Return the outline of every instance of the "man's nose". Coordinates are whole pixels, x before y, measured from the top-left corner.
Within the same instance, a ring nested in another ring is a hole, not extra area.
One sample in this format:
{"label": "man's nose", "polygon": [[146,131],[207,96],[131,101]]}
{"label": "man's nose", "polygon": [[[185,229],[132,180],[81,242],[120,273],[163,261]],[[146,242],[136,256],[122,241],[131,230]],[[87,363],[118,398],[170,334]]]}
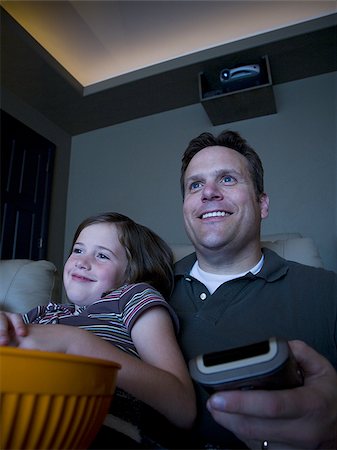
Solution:
{"label": "man's nose", "polygon": [[221,199],[223,195],[221,190],[218,185],[214,182],[206,182],[203,188],[202,195],[202,200],[205,201]]}

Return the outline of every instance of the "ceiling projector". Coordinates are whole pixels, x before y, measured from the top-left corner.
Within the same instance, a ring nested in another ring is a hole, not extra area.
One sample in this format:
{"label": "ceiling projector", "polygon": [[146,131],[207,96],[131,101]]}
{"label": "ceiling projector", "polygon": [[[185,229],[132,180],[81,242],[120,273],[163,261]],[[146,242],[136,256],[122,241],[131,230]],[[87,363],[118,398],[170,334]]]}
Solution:
{"label": "ceiling projector", "polygon": [[220,79],[221,83],[225,84],[232,81],[236,81],[244,79],[255,78],[260,75],[260,64],[254,64],[252,65],[246,65],[238,67],[231,69],[225,69],[221,70],[220,75]]}

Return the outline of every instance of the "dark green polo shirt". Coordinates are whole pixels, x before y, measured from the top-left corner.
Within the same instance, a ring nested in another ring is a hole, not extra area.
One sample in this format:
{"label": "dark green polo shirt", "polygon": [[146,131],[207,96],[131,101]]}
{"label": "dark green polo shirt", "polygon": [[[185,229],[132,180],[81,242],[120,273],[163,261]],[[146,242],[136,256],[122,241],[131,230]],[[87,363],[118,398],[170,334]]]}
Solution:
{"label": "dark green polo shirt", "polygon": [[[282,337],[288,340],[301,339],[327,358],[337,368],[337,273],[307,266],[285,260],[269,249],[262,249],[265,256],[264,264],[260,272],[255,275],[249,273],[243,277],[224,283],[211,295],[203,284],[189,275],[196,258],[195,254],[189,255],[177,263],[175,269],[175,287],[170,303],[178,315],[180,322],[180,330],[179,341],[186,360],[202,353],[217,351],[236,346],[244,345],[266,339],[272,336]],[[226,444],[228,438],[224,429],[217,425],[206,410],[205,403],[208,397],[205,390],[197,386],[197,393],[199,401],[200,421],[198,425],[207,439],[216,436]]]}

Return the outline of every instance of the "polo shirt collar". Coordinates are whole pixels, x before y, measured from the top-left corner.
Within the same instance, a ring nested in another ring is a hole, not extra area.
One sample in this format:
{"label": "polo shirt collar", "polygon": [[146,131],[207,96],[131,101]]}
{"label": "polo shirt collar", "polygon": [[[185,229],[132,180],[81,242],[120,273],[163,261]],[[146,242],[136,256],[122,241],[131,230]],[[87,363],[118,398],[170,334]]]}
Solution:
{"label": "polo shirt collar", "polygon": [[[261,270],[255,275],[249,273],[244,277],[251,278],[262,278],[268,282],[272,282],[284,276],[288,272],[289,268],[288,261],[281,257],[273,251],[267,248],[261,248],[265,258],[263,266]],[[193,254],[188,255],[180,260],[175,264],[175,274],[176,278],[181,277],[188,275],[192,267],[196,260],[196,253],[191,253]]]}

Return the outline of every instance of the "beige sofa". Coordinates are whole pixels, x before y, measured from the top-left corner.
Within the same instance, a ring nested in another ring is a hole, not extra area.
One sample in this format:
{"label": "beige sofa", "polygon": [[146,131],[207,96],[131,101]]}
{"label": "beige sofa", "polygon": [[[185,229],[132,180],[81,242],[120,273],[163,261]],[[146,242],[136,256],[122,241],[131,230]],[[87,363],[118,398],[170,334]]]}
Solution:
{"label": "beige sofa", "polygon": [[39,304],[46,304],[52,299],[59,301],[60,297],[60,277],[54,264],[46,260],[34,261],[26,259],[14,259],[12,260],[0,260],[0,310],[4,310],[12,312],[24,312],[28,311]]}
{"label": "beige sofa", "polygon": [[[285,259],[316,267],[323,267],[323,263],[317,247],[313,240],[310,238],[303,237],[298,233],[288,233],[284,234],[273,234],[262,236],[262,247],[267,247],[274,251]],[[173,244],[171,246],[176,261],[189,254],[195,251],[191,244]]]}
{"label": "beige sofa", "polygon": [[[5,310],[13,312],[25,312],[39,304],[47,304],[49,300],[60,301],[62,276],[57,271],[55,265],[48,261],[12,260],[0,260],[0,310]],[[262,240],[262,245],[271,249],[286,259],[317,267],[323,267],[322,261],[317,248],[312,239],[303,237],[297,233],[291,234],[277,234],[264,236]],[[173,244],[171,245],[176,261],[194,251],[192,245],[186,244]]]}

